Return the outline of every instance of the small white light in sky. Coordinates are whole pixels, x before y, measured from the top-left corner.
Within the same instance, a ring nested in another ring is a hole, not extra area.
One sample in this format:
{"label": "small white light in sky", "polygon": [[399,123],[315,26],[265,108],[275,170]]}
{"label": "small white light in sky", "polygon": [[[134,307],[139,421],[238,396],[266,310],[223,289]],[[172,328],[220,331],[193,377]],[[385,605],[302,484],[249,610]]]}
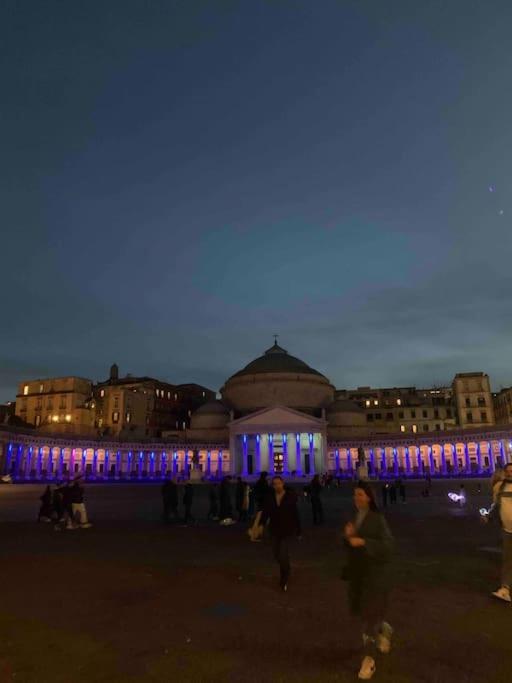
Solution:
{"label": "small white light in sky", "polygon": [[490,185],[488,189],[489,189],[489,192],[495,192],[495,187],[494,185]]}
{"label": "small white light in sky", "polygon": [[499,210],[499,215],[503,215],[504,214],[504,210],[500,209],[502,210]]}

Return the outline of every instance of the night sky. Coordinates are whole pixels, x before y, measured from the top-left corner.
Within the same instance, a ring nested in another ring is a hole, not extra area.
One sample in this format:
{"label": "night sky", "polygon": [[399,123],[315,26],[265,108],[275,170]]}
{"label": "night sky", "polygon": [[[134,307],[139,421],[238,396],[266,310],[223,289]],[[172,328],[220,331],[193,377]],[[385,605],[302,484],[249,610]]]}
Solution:
{"label": "night sky", "polygon": [[490,373],[494,388],[512,383],[511,229],[512,225],[512,5],[509,0],[340,1],[100,1],[4,0],[0,5],[0,258],[2,281],[0,316],[0,401],[14,398],[19,380],[72,374],[103,380],[114,360],[122,373],[146,374],[177,383],[194,381],[218,390],[224,379],[271,346],[275,332],[281,345],[328,376],[337,387],[428,385],[450,382],[455,372],[482,370]]}

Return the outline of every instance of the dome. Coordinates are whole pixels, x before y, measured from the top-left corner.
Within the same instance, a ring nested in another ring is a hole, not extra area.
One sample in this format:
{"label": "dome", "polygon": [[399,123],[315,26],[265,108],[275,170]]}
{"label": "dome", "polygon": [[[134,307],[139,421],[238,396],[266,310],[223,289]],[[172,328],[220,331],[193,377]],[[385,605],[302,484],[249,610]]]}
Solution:
{"label": "dome", "polygon": [[238,413],[243,415],[262,409],[278,405],[287,407],[312,414],[317,414],[333,401],[335,389],[326,377],[299,359],[291,355],[275,342],[273,346],[228,379],[221,391],[223,400]]}
{"label": "dome", "polygon": [[293,356],[289,355],[287,351],[281,347],[275,342],[273,346],[264,352],[265,353],[251,362],[241,370],[232,376],[235,377],[264,373],[296,373],[317,375],[322,377],[321,373],[310,367],[303,361]]}
{"label": "dome", "polygon": [[206,403],[199,407],[193,414],[191,420],[191,429],[203,429],[220,428],[225,427],[230,418],[229,409],[220,401],[214,400]]}

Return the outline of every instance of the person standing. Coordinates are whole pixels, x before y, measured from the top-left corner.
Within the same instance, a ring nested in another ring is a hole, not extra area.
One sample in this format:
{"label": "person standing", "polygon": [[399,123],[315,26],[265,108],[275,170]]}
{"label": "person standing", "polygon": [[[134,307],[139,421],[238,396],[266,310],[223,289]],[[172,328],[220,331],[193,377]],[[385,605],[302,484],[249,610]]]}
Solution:
{"label": "person standing", "polygon": [[386,508],[387,506],[389,489],[389,485],[387,482],[383,484],[382,489],[382,495],[383,507]]}
{"label": "person standing", "polygon": [[82,528],[89,528],[92,526],[88,519],[86,507],[84,501],[84,490],[78,481],[75,481],[74,485],[70,487],[71,495],[72,518],[74,523],[79,525]]}
{"label": "person standing", "polygon": [[403,480],[398,478],[397,485],[401,501],[404,505],[406,502],[406,493],[405,484]]}
{"label": "person standing", "polygon": [[220,509],[220,519],[221,523],[233,523],[233,511],[231,499],[231,493],[230,489],[231,485],[229,476],[225,476],[221,482],[219,495]]}
{"label": "person standing", "polygon": [[392,504],[396,504],[397,502],[397,490],[396,486],[394,482],[392,482],[389,486],[389,495],[390,503]]}
{"label": "person standing", "polygon": [[235,508],[238,515],[239,521],[243,521],[242,518],[242,514],[243,505],[245,490],[245,484],[240,476],[238,476],[236,485],[235,494]]}
{"label": "person standing", "polygon": [[210,520],[217,521],[219,518],[218,495],[218,487],[216,483],[212,483],[209,488],[209,509],[207,518]]}
{"label": "person standing", "polygon": [[270,492],[270,488],[267,481],[268,473],[265,471],[261,472],[258,480],[255,485],[253,490],[256,512],[261,512],[265,503],[266,499]]}
{"label": "person standing", "polygon": [[351,615],[357,620],[363,643],[363,657],[358,679],[367,680],[371,679],[376,670],[376,651],[385,654],[390,652],[393,629],[385,620],[389,590],[389,563],[393,548],[393,538],[383,515],[379,512],[373,491],[368,482],[360,482],[355,486],[353,497],[356,513],[352,521],[344,526],[344,541],[347,553],[347,562],[343,572],[343,578],[348,581],[348,598]]}
{"label": "person standing", "polygon": [[294,491],[285,487],[283,478],[278,475],[272,478],[272,491],[266,498],[259,522],[263,528],[268,521],[272,542],[272,548],[274,557],[280,568],[280,588],[286,593],[291,571],[289,553],[289,544],[292,537],[301,537],[301,527],[297,504],[297,497]]}
{"label": "person standing", "polygon": [[171,514],[175,522],[178,517],[178,494],[177,487],[173,479],[169,478],[164,483],[161,490],[162,495],[163,511],[162,518],[165,523],[169,523],[169,517]]}
{"label": "person standing", "polygon": [[324,520],[323,509],[321,498],[322,490],[322,485],[318,474],[313,476],[313,478],[310,484],[310,496],[313,518],[313,525],[322,525]]}
{"label": "person standing", "polygon": [[45,490],[43,494],[40,498],[41,502],[41,506],[38,515],[38,522],[44,521],[45,522],[51,522],[53,512],[52,507],[52,493],[50,485],[48,485]]}
{"label": "person standing", "polygon": [[193,502],[194,492],[193,486],[190,481],[187,481],[184,488],[183,503],[185,511],[184,524],[187,525],[191,521],[193,521],[193,519],[191,511]]}
{"label": "person standing", "polygon": [[495,483],[493,489],[493,500],[494,506],[492,511],[493,515],[499,517],[502,529],[502,540],[503,546],[501,587],[492,593],[494,597],[509,603],[511,602],[512,570],[512,463],[505,465],[504,474],[504,479]]}

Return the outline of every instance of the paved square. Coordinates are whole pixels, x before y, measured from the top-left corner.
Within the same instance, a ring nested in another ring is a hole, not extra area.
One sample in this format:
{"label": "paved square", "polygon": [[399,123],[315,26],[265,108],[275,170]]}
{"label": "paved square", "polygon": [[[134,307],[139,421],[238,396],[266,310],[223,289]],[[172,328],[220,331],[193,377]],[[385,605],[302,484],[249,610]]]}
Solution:
{"label": "paved square", "polygon": [[[283,596],[276,588],[277,573],[267,544],[249,544],[242,526],[224,527],[206,521],[206,490],[198,486],[194,508],[198,524],[188,527],[160,524],[160,487],[149,485],[86,485],[87,501],[93,529],[61,533],[34,521],[43,486],[0,486],[0,683],[15,681],[24,683],[219,682],[328,682],[357,680],[358,659],[350,650],[350,624],[340,572],[341,550],[337,530],[351,512],[349,483],[340,490],[332,489],[325,493],[326,527],[312,528],[309,504],[301,503],[305,537],[292,550],[294,573],[289,593]],[[476,482],[467,482],[468,502],[462,509],[448,500],[447,491],[458,490],[459,483],[435,482],[432,498],[421,498],[418,484],[408,484],[408,504],[388,507],[387,516],[396,538],[395,585],[389,618],[396,630],[395,650],[379,663],[374,680],[390,683],[412,682],[503,683],[511,679],[510,649],[511,609],[488,596],[499,585],[499,529],[481,526],[477,509],[490,501],[487,495],[476,495]]]}

